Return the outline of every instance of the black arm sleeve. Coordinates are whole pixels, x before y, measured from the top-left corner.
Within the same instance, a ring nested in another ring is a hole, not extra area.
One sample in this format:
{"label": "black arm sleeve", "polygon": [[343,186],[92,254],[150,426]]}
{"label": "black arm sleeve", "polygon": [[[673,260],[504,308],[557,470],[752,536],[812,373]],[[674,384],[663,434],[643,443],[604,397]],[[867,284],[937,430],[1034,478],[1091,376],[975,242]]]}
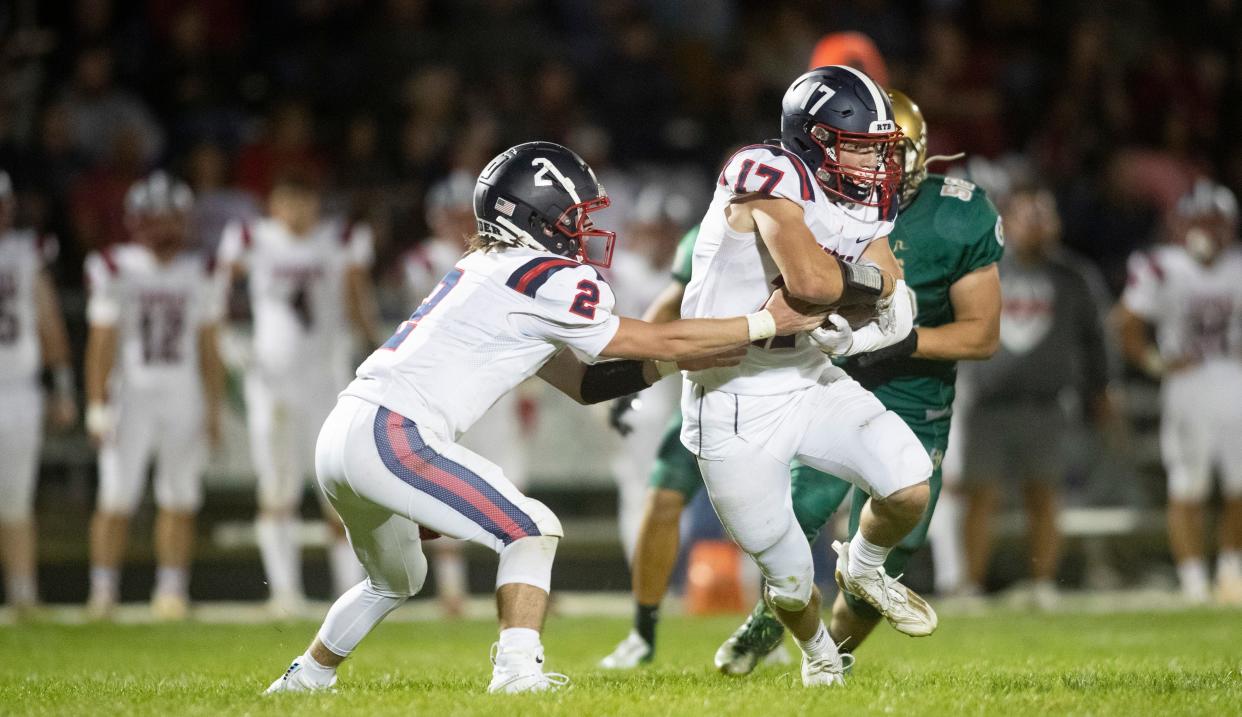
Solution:
{"label": "black arm sleeve", "polygon": [[580,393],[584,403],[593,404],[613,399],[640,391],[650,386],[644,376],[644,361],[634,360],[618,360],[598,363],[586,367],[581,384]]}

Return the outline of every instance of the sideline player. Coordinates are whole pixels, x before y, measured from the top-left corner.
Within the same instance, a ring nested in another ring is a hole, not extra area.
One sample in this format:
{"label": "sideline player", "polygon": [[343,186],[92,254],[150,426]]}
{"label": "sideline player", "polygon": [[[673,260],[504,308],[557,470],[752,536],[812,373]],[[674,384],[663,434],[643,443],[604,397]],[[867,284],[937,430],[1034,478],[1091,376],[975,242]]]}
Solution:
{"label": "sideline player", "polygon": [[[982,190],[969,182],[926,172],[927,156],[926,123],[916,103],[899,91],[889,91],[895,119],[905,135],[901,151],[904,169],[901,187],[901,211],[889,240],[906,279],[917,296],[916,330],[903,342],[845,363],[844,368],[911,428],[933,460],[929,502],[919,523],[891,552],[883,565],[888,575],[901,575],[910,557],[922,547],[942,487],[941,462],[947,449],[955,391],[956,361],[986,359],[998,349],[1001,296],[998,263],[1004,249],[999,213]],[[781,645],[784,630],[769,607],[761,602],[746,622],[716,651],[715,665],[730,676],[748,674],[760,660]],[[851,492],[849,483],[805,465],[795,465],[792,472],[792,492],[795,515],[810,542]],[[845,650],[853,652],[879,622],[881,616],[872,606],[843,590],[834,602],[829,633]],[[857,532],[866,494],[854,487],[849,528],[851,537]]]}
{"label": "sideline player", "polygon": [[[494,652],[491,692],[540,691],[564,682],[563,677],[544,673],[541,635],[554,555],[562,531],[556,516],[541,503],[520,493],[495,465],[455,441],[499,397],[535,373],[580,403],[597,403],[639,390],[678,368],[671,362],[700,357],[685,368],[731,365],[746,343],[815,328],[825,316],[806,317],[792,310],[777,291],[765,307],[743,317],[651,324],[612,315],[613,293],[591,264],[608,266],[615,234],[592,226],[590,214],[610,204],[591,169],[572,151],[546,141],[514,146],[491,161],[479,176],[473,200],[479,227],[468,252],[393,336],[363,363],[322,428],[315,464],[321,485],[346,524],[351,543],[369,576],[335,602],[310,648],[269,688],[269,692],[327,689],[336,682],[336,668],[381,619],[420,589],[427,571],[419,530],[479,543],[498,552],[497,593],[500,633]],[[592,360],[602,356],[627,359],[584,366],[577,356]]]}
{"label": "sideline player", "polygon": [[[1242,253],[1234,243],[1237,230],[1237,203],[1228,188],[1203,179],[1177,204],[1174,231],[1177,242],[1131,256],[1129,280],[1119,307],[1123,351],[1128,361],[1162,383],[1161,447],[1168,479],[1168,532],[1183,595],[1192,603],[1206,603],[1210,593],[1204,546],[1205,510],[1214,469],[1220,471],[1223,511],[1219,521],[1216,584],[1217,599],[1224,604],[1242,604],[1242,400]],[[1155,344],[1148,338],[1154,327]]]}
{"label": "sideline player", "polygon": [[837,579],[843,589],[875,605],[901,632],[925,636],[936,629],[936,615],[927,602],[884,572],[883,563],[894,546],[917,525],[927,506],[932,463],[911,429],[829,360],[829,355],[863,354],[909,338],[915,307],[887,238],[898,210],[901,167],[895,154],[902,138],[887,95],[865,74],[845,66],[827,66],[806,72],[792,83],[782,100],[781,145],[756,145],[742,149],[726,164],[695,244],[692,275],[682,306],[683,317],[711,317],[761,303],[770,287],[780,282],[791,296],[814,305],[873,307],[876,317],[854,332],[843,316],[832,314],[833,329],[820,329],[807,337],[752,346],[740,367],[691,372],[683,393],[681,442],[696,454],[712,504],[734,541],[757,562],[766,581],[766,598],[803,650],[802,675],[804,686],[843,684],[845,664],[820,617],[820,594],[813,581],[812,553],[791,507],[789,466],[792,459],[850,480],[872,496],[863,507],[859,532],[851,542],[838,545]]}
{"label": "sideline player", "polygon": [[0,402],[5,408],[0,413],[0,519],[0,557],[3,561],[6,599],[21,618],[32,614],[38,602],[37,569],[37,540],[33,512],[44,411],[44,395],[38,379],[44,365],[51,369],[53,384],[51,415],[53,425],[63,429],[73,424],[77,413],[74,380],[65,325],[52,280],[45,267],[55,255],[55,239],[36,235],[35,231],[15,229],[16,207],[13,188],[8,174],[0,169]]}
{"label": "sideline player", "polygon": [[[449,272],[467,249],[466,241],[475,229],[473,202],[475,178],[458,169],[431,187],[425,200],[428,225],[434,233],[403,256],[406,295],[416,303],[433,292],[442,277]],[[509,480],[520,490],[526,489],[526,446],[522,436],[518,389],[503,396],[457,441],[462,447],[485,456],[499,466]],[[429,550],[434,581],[442,614],[449,618],[462,616],[468,591],[468,571],[463,541],[443,539],[431,543]]]}
{"label": "sideline player", "polygon": [[217,441],[223,378],[216,347],[217,309],[208,261],[187,249],[187,215],[194,199],[187,185],[158,171],[132,186],[125,200],[126,221],[133,242],[106,248],[87,257],[89,335],[86,352],[87,430],[99,451],[98,507],[91,523],[91,574],[88,613],[101,620],[110,617],[119,596],[119,572],[125,553],[130,519],[142,496],[148,465],[155,460],[154,494],[158,510],[155,527],[156,579],[151,608],[158,619],[182,619],[187,616],[189,569],[193,553],[195,517],[202,500],[201,474],[206,460],[207,440]]}
{"label": "sideline player", "polygon": [[[269,218],[229,225],[220,243],[219,262],[227,283],[247,276],[253,324],[253,354],[245,375],[245,399],[252,460],[258,480],[256,536],[269,586],[271,611],[278,616],[295,616],[303,610],[305,601],[302,583],[299,512],[307,478],[312,473],[315,439],[341,388],[348,382],[352,347],[350,327],[372,346],[378,341],[369,275],[373,254],[371,231],[366,225],[320,218],[320,195],[308,179],[290,173],[279,178],[269,197]],[[348,545],[338,520],[325,504],[324,509],[331,534],[328,554],[335,595],[339,595],[361,579],[361,570]]]}

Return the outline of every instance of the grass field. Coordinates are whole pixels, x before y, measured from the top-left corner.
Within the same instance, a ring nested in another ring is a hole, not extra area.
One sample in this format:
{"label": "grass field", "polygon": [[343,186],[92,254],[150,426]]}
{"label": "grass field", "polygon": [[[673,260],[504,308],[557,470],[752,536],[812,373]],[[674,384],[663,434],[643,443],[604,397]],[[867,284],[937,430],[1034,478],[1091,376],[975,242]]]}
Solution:
{"label": "grass field", "polygon": [[1199,611],[1195,612],[1098,616],[1007,613],[945,619],[935,637],[915,641],[883,628],[864,651],[846,689],[804,690],[798,680],[796,666],[762,668],[748,679],[727,679],[711,671],[709,661],[715,647],[734,625],[734,619],[670,618],[663,623],[657,664],[630,674],[603,673],[593,665],[627,631],[626,621],[613,618],[557,618],[551,622],[545,640],[550,668],[571,675],[572,687],[557,694],[499,697],[483,694],[491,670],[487,658],[495,627],[487,622],[385,624],[372,634],[342,671],[337,694],[260,697],[260,693],[306,645],[316,625],[36,625],[0,628],[0,714],[249,715],[525,715],[805,715],[886,713],[904,715],[1006,714],[1242,715],[1242,612]]}

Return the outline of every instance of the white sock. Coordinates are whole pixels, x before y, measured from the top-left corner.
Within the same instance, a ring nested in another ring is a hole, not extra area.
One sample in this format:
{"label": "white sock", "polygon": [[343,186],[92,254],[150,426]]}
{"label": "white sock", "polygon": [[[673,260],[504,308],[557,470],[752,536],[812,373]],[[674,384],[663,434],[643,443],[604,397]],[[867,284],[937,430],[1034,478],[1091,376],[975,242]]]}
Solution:
{"label": "white sock", "polygon": [[371,630],[391,612],[405,602],[408,598],[381,595],[373,589],[369,580],[364,580],[345,592],[331,607],[318,634],[319,641],[332,652],[343,657],[348,656]]}
{"label": "white sock", "polygon": [[300,575],[296,568],[296,561],[289,558],[298,553],[297,546],[290,548],[289,541],[296,539],[296,532],[289,529],[292,519],[286,518],[259,517],[255,523],[256,538],[271,594],[297,594],[301,593]]}
{"label": "white sock", "polygon": [[454,599],[463,597],[466,593],[467,568],[464,553],[458,545],[452,548],[437,551],[433,558],[433,566],[435,573],[438,596],[443,599]]}
{"label": "white sock", "polygon": [[821,620],[816,632],[810,639],[805,641],[795,638],[795,640],[803,652],[806,656],[813,659],[828,653],[836,653],[836,648],[822,620]]}
{"label": "white sock", "polygon": [[1234,550],[1223,550],[1217,555],[1216,568],[1216,579],[1218,583],[1233,581],[1242,580],[1242,551]]}
{"label": "white sock", "polygon": [[892,548],[879,546],[869,542],[859,532],[849,543],[849,565],[847,566],[848,574],[854,577],[859,577],[873,572],[877,569],[881,569]]}
{"label": "white sock", "polygon": [[1192,599],[1198,600],[1207,598],[1209,593],[1209,586],[1208,573],[1205,561],[1201,558],[1192,558],[1178,563],[1177,571],[1183,594]]}
{"label": "white sock", "polygon": [[365,579],[366,575],[351,546],[343,536],[331,542],[328,552],[328,556],[335,595],[341,595],[360,582]]}
{"label": "white sock", "polygon": [[537,630],[526,628],[508,628],[500,630],[499,637],[499,643],[501,651],[537,652],[542,649],[540,634]]}
{"label": "white sock", "polygon": [[309,648],[296,660],[301,663],[304,672],[315,684],[327,685],[331,683],[332,679],[336,672],[336,668],[320,664],[312,655]]}
{"label": "white sock", "polygon": [[90,599],[111,602],[116,602],[118,598],[119,576],[119,570],[115,568],[93,566],[90,571]]}
{"label": "white sock", "polygon": [[37,584],[34,575],[11,575],[6,575],[5,583],[7,600],[10,605],[25,606],[32,605],[37,602]]}
{"label": "white sock", "polygon": [[188,597],[188,570],[182,567],[164,566],[158,566],[156,576],[154,595],[167,595],[181,597]]}

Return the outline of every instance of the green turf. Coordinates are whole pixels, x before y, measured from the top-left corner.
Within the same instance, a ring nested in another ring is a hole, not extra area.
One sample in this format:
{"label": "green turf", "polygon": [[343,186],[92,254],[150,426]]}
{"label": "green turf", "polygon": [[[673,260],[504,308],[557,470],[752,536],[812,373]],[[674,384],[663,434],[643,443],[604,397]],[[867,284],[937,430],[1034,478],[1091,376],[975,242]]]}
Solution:
{"label": "green turf", "polygon": [[557,694],[499,697],[483,694],[490,673],[487,658],[495,627],[482,621],[451,624],[406,623],[382,625],[342,671],[338,694],[262,697],[258,694],[303,648],[315,629],[311,624],[272,626],[87,626],[39,625],[0,629],[0,714],[129,715],[404,714],[515,717],[522,715],[807,715],[888,713],[902,715],[1015,714],[1222,715],[1242,713],[1242,612],[1200,612],[1106,616],[1009,614],[946,618],[935,637],[914,640],[883,627],[863,651],[847,688],[804,690],[794,666],[762,668],[746,680],[723,678],[709,668],[712,651],[735,623],[732,619],[668,619],[663,625],[657,663],[629,674],[596,671],[594,664],[628,629],[621,619],[553,618],[545,638],[549,667],[570,674],[573,687]]}

